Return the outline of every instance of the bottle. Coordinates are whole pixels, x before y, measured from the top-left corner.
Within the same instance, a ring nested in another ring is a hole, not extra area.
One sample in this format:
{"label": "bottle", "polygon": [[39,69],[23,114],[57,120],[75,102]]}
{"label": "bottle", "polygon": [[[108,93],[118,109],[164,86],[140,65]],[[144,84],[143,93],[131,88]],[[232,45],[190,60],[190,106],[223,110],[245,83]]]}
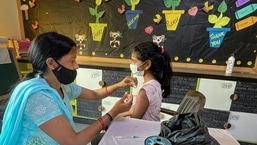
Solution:
{"label": "bottle", "polygon": [[226,75],[231,75],[232,73],[235,61],[235,59],[234,54],[230,54],[232,55],[228,58],[227,63],[225,74]]}

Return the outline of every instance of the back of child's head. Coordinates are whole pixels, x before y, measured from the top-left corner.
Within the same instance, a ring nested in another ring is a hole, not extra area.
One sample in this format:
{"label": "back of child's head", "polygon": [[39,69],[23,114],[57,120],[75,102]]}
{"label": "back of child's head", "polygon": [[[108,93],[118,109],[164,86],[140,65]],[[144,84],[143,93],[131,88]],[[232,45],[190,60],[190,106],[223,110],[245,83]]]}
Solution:
{"label": "back of child's head", "polygon": [[161,84],[163,91],[163,97],[167,97],[170,93],[170,82],[173,74],[171,64],[171,60],[169,55],[165,50],[164,48],[158,47],[155,43],[148,41],[150,42],[143,42],[132,48],[132,52],[135,52],[137,59],[143,62],[147,60],[151,60],[151,66],[149,69],[156,78],[159,83]]}

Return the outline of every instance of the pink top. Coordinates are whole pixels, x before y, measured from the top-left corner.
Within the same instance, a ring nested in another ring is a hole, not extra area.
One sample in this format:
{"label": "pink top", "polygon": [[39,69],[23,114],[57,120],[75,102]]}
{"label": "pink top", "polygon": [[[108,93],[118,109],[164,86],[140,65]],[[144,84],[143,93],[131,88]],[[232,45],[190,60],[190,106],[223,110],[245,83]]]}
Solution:
{"label": "pink top", "polygon": [[[162,100],[162,92],[160,83],[156,80],[151,80],[143,84],[142,85],[139,90],[144,89],[146,93],[147,97],[149,101],[149,105],[142,119],[152,121],[160,121],[160,111]],[[136,99],[133,100],[136,101]]]}

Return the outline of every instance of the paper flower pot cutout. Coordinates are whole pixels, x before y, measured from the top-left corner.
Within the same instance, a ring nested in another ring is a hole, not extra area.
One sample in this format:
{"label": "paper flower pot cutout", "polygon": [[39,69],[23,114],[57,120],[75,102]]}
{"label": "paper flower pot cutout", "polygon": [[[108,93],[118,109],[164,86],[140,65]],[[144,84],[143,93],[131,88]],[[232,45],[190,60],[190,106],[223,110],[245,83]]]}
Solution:
{"label": "paper flower pot cutout", "polygon": [[230,28],[207,28],[207,31],[209,31],[209,46],[212,48],[219,48],[226,34],[226,33],[230,31]]}
{"label": "paper flower pot cutout", "polygon": [[177,29],[178,24],[180,20],[181,15],[185,13],[185,11],[183,10],[163,10],[162,13],[165,14],[166,24],[166,26],[167,30],[171,30],[173,31]]}
{"label": "paper flower pot cutout", "polygon": [[136,29],[137,27],[137,26],[139,19],[140,14],[144,13],[143,12],[142,10],[138,10],[130,11],[132,10],[127,10],[125,13],[127,24],[129,29]]}
{"label": "paper flower pot cutout", "polygon": [[165,14],[166,24],[166,26],[167,30],[171,30],[173,31],[177,29],[178,24],[180,20],[181,14],[184,14],[185,12],[185,10],[175,10],[176,7],[180,5],[181,1],[182,0],[162,0],[164,1],[164,5],[168,8],[171,8],[171,10],[163,10],[162,13]]}
{"label": "paper flower pot cutout", "polygon": [[89,23],[89,25],[91,28],[92,33],[92,37],[94,41],[101,41],[105,26],[106,28],[107,26],[107,24],[101,23]]}
{"label": "paper flower pot cutout", "polygon": [[135,10],[136,5],[138,5],[140,1],[141,0],[125,0],[126,4],[129,6],[131,6],[131,10],[127,10],[125,13],[125,15],[127,23],[129,29],[136,29],[137,27],[138,22],[140,14],[144,13],[143,12],[142,10]]}

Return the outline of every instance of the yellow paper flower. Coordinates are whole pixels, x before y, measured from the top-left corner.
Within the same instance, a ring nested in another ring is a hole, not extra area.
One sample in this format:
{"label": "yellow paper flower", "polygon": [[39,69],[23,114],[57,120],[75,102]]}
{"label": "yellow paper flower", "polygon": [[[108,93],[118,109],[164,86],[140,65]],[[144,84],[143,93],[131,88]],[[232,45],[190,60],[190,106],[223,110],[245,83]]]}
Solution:
{"label": "yellow paper flower", "polygon": [[102,1],[103,0],[96,0],[96,5],[99,6],[101,5]]}

